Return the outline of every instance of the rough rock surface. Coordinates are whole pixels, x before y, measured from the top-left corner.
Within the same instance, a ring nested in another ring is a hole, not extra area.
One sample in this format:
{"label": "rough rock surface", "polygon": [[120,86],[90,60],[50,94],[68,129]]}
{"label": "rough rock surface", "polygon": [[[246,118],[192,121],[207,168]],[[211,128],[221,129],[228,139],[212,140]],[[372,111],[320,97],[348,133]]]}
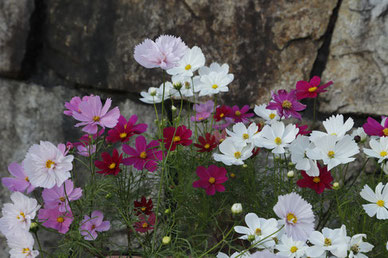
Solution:
{"label": "rough rock surface", "polygon": [[219,0],[214,1],[198,0],[176,1],[178,0],[152,1],[118,0],[112,1],[96,0],[73,1],[69,0],[46,0],[47,20],[45,27],[44,47],[42,52],[41,65],[47,67],[60,77],[77,84],[130,91],[139,91],[161,83],[161,72],[156,70],[147,70],[136,63],[132,56],[134,47],[146,38],[154,38],[160,34],[171,34],[181,36],[189,46],[197,45],[201,47],[209,63],[213,61],[230,64],[231,69],[236,76],[229,94],[224,94],[224,99],[240,104],[268,102],[271,89],[284,87],[292,88],[297,80],[308,78],[333,10],[337,4],[337,0],[290,1],[286,0],[277,1]]}
{"label": "rough rock surface", "polygon": [[335,112],[359,114],[366,114],[387,115],[388,105],[388,58],[388,1],[362,0],[343,0],[339,12],[337,21],[331,43],[330,50],[330,55],[323,76],[326,80],[332,79],[334,82],[333,88],[327,93],[323,95],[325,99],[323,103],[321,103],[320,110],[327,113]]}
{"label": "rough rock surface", "polygon": [[0,3],[0,75],[11,76],[16,76],[20,75],[22,62],[25,54],[27,39],[30,28],[30,18],[34,8],[34,1],[30,0],[2,0]]}

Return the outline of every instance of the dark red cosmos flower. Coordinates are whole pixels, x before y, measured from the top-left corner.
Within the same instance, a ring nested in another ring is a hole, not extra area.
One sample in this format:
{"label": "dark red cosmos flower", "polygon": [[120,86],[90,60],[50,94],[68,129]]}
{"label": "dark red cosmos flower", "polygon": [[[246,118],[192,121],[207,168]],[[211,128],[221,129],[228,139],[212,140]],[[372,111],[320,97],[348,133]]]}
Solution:
{"label": "dark red cosmos flower", "polygon": [[317,164],[320,172],[319,176],[313,177],[309,176],[305,171],[301,171],[302,177],[304,178],[297,181],[297,184],[299,187],[306,188],[306,187],[312,189],[318,193],[319,194],[323,193],[323,192],[325,188],[329,189],[333,189],[332,188],[331,182],[333,181],[330,171],[327,171],[327,166],[321,167],[318,162]]}
{"label": "dark red cosmos flower", "polygon": [[203,136],[199,136],[198,139],[199,143],[194,144],[195,147],[199,148],[198,152],[210,152],[215,148],[216,148],[218,144],[217,143],[216,138],[215,136],[210,134],[211,133],[206,133],[205,135],[205,139]]}
{"label": "dark red cosmos flower", "polygon": [[305,81],[298,81],[296,84],[296,96],[298,100],[300,100],[306,98],[315,98],[317,97],[319,93],[326,92],[326,88],[333,84],[333,82],[331,81],[319,87],[320,81],[320,77],[316,76],[314,76],[309,82]]}
{"label": "dark red cosmos flower", "polygon": [[132,115],[129,119],[128,121],[123,117],[125,116],[120,115],[118,122],[114,128],[108,131],[107,142],[113,143],[118,142],[127,142],[132,135],[136,134],[140,134],[146,131],[148,126],[147,124],[136,124],[138,118],[136,115]]}
{"label": "dark red cosmos flower", "polygon": [[143,196],[142,195],[141,201],[134,201],[134,207],[135,207],[134,211],[136,211],[136,215],[144,214],[149,215],[152,213],[153,205],[151,197],[147,202],[147,199]]}
{"label": "dark red cosmos flower", "polygon": [[101,155],[103,161],[99,161],[97,160],[94,162],[96,167],[101,170],[96,172],[99,173],[107,175],[116,175],[120,172],[120,168],[119,166],[122,162],[122,155],[121,153],[119,157],[118,151],[115,148],[111,157],[108,152],[103,152]]}
{"label": "dark red cosmos flower", "polygon": [[149,231],[154,229],[153,226],[155,223],[155,215],[156,214],[152,213],[151,214],[147,219],[142,213],[139,217],[140,221],[136,222],[134,225],[135,230],[138,232],[145,233]]}
{"label": "dark red cosmos flower", "polygon": [[231,117],[232,113],[232,108],[228,106],[224,105],[222,106],[218,106],[216,109],[216,113],[214,114],[214,118],[216,122],[220,121],[226,118],[227,117]]}
{"label": "dark red cosmos flower", "polygon": [[226,177],[227,172],[225,168],[221,167],[217,167],[216,165],[211,165],[207,168],[206,168],[202,166],[197,167],[196,174],[201,178],[193,183],[193,187],[196,188],[201,188],[206,189],[206,194],[209,195],[214,195],[216,191],[221,192],[225,192],[225,187],[221,184],[228,180],[227,175]]}
{"label": "dark red cosmos flower", "polygon": [[381,124],[377,121],[371,117],[368,117],[367,119],[367,123],[364,124],[363,127],[364,130],[367,135],[374,136],[379,136],[381,137],[388,136],[388,118],[384,117],[382,117],[382,121]]}
{"label": "dark red cosmos flower", "polygon": [[191,130],[186,128],[186,126],[182,125],[178,127],[177,128],[171,127],[164,128],[163,133],[163,137],[164,137],[163,141],[165,144],[165,149],[168,150],[174,151],[175,150],[177,145],[181,145],[186,146],[190,145],[193,141],[188,138],[190,138],[192,134]]}
{"label": "dark red cosmos flower", "polygon": [[307,135],[311,133],[311,131],[306,130],[308,129],[308,125],[303,125],[295,124],[296,126],[299,130],[297,136],[300,135]]}
{"label": "dark red cosmos flower", "polygon": [[236,105],[232,107],[232,116],[234,120],[234,123],[243,122],[243,123],[247,123],[249,122],[248,118],[252,117],[255,115],[252,113],[246,113],[249,111],[249,107],[248,105],[244,105],[241,109]]}

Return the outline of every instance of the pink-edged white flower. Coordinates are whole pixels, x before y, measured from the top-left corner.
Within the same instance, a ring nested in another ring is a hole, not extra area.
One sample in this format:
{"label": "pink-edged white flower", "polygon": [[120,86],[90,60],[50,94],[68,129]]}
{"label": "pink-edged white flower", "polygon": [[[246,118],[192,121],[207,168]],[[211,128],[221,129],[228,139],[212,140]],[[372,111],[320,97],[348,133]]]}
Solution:
{"label": "pink-edged white flower", "polygon": [[327,135],[333,135],[337,136],[337,139],[341,139],[346,133],[347,132],[353,128],[354,122],[352,118],[348,118],[344,123],[344,119],[343,115],[336,114],[338,115],[334,116],[332,116],[325,120],[323,123],[324,128],[326,129],[326,133],[318,131],[313,131],[311,134],[310,139],[313,141],[318,138]]}
{"label": "pink-edged white flower", "polygon": [[256,115],[264,119],[266,124],[271,124],[275,122],[280,120],[280,118],[276,110],[272,110],[265,108],[268,106],[264,104],[258,106],[256,105],[255,104],[254,112]]}
{"label": "pink-edged white flower", "polygon": [[55,185],[60,186],[66,180],[70,177],[70,172],[73,167],[72,162],[74,157],[71,155],[64,156],[62,152],[54,145],[50,142],[46,141],[41,141],[39,145],[35,144],[29,149],[23,162],[23,166],[26,174],[30,181],[33,186],[47,188],[51,188]]}
{"label": "pink-edged white flower", "polygon": [[245,217],[245,221],[248,227],[240,226],[235,226],[234,229],[237,233],[244,235],[239,237],[239,239],[249,240],[249,241],[257,247],[262,247],[267,248],[271,247],[275,245],[275,241],[272,239],[279,234],[274,232],[278,231],[278,222],[274,218],[269,219],[259,218],[256,214],[252,213],[248,213]]}
{"label": "pink-edged white flower", "polygon": [[366,234],[355,234],[351,239],[349,245],[349,258],[367,258],[367,257],[364,253],[368,252],[372,250],[374,246],[371,244],[363,241],[363,238],[366,238]]}
{"label": "pink-edged white flower", "polygon": [[281,238],[281,239],[280,243],[276,245],[275,249],[279,250],[278,254],[282,256],[293,258],[299,258],[304,257],[307,246],[305,242],[303,241],[299,241],[293,240],[293,238],[286,236],[288,235],[283,234]]}
{"label": "pink-edged white flower", "polygon": [[[315,162],[308,158],[306,153],[308,149],[313,149],[315,146],[310,141],[308,137],[303,135],[299,135],[290,145],[289,148],[291,155],[291,161],[295,164],[296,164],[295,168],[299,170],[310,171],[313,165],[311,164]],[[319,170],[317,175],[309,175],[312,176],[318,176],[319,174]]]}
{"label": "pink-edged white flower", "polygon": [[178,65],[179,61],[183,58],[188,49],[185,43],[181,39],[180,37],[176,37],[168,35],[160,35],[155,41],[155,42],[149,39],[144,40],[141,44],[137,45],[134,50],[134,58],[138,63],[146,68],[155,68],[159,67],[162,69],[167,70],[172,68]]}
{"label": "pink-edged white flower", "polygon": [[13,177],[3,177],[1,181],[3,185],[7,187],[10,191],[17,191],[22,192],[26,191],[27,193],[28,194],[32,192],[35,188],[30,182],[28,177],[25,174],[24,170],[22,166],[15,162],[13,162],[8,166],[8,170]]}
{"label": "pink-edged white flower", "polygon": [[380,137],[378,142],[377,140],[373,139],[370,140],[369,144],[372,149],[365,148],[363,149],[366,155],[370,156],[368,157],[379,158],[378,163],[380,163],[388,159],[388,137]]}
{"label": "pink-edged white flower", "polygon": [[20,230],[15,232],[15,234],[10,235],[7,239],[7,243],[10,248],[9,252],[11,258],[33,258],[38,256],[40,251],[34,250],[34,239],[32,235],[27,231],[20,231]]}
{"label": "pink-edged white flower", "polygon": [[258,127],[255,123],[251,123],[248,127],[248,128],[241,122],[239,122],[234,125],[233,126],[233,131],[226,129],[227,134],[237,143],[241,143],[244,147],[245,145],[253,143],[253,136],[257,133],[258,129]]}
{"label": "pink-edged white flower", "polygon": [[50,208],[48,209],[57,208],[61,212],[69,211],[70,209],[68,202],[68,200],[71,201],[78,200],[82,195],[82,188],[75,188],[74,190],[74,185],[72,181],[68,179],[60,186],[55,186],[50,189],[43,189],[42,196],[45,203],[45,208]]}
{"label": "pink-edged white flower", "polygon": [[314,215],[312,211],[312,206],[297,194],[293,192],[292,193],[284,195],[279,196],[277,204],[273,208],[277,216],[282,219],[282,221],[285,225],[285,231],[287,235],[295,240],[306,241],[309,236],[314,229]]}
{"label": "pink-edged white flower", "polygon": [[194,72],[205,65],[205,57],[200,48],[196,46],[194,46],[194,47],[187,51],[183,58],[179,61],[178,65],[168,70],[167,71],[168,74],[173,75],[179,75],[187,77],[192,77]]}
{"label": "pink-edged white flower", "polygon": [[251,144],[244,146],[244,145],[240,143],[236,143],[231,137],[227,137],[219,146],[219,149],[222,154],[215,153],[213,154],[213,158],[217,161],[222,162],[226,165],[230,166],[231,165],[243,165],[245,160],[252,156],[253,145]]}
{"label": "pink-edged white flower", "polygon": [[337,136],[333,135],[327,135],[318,138],[312,142],[317,146],[313,149],[307,149],[307,155],[310,159],[317,160],[322,160],[326,166],[328,164],[328,171],[340,164],[345,164],[353,161],[356,159],[352,156],[359,153],[359,148],[351,136],[347,135],[338,140]]}
{"label": "pink-edged white flower", "polygon": [[118,122],[120,116],[120,112],[118,107],[114,108],[108,112],[112,102],[110,98],[108,98],[103,107],[101,100],[99,96],[90,96],[86,101],[82,101],[79,106],[80,113],[73,113],[73,117],[80,122],[75,125],[74,127],[85,126],[82,131],[92,134],[97,134],[98,126],[110,128],[115,127]]}
{"label": "pink-edged white flower", "polygon": [[362,205],[366,213],[371,217],[375,216],[377,213],[377,219],[379,219],[383,220],[388,219],[388,187],[386,184],[384,188],[384,186],[382,182],[381,182],[375,187],[375,192],[367,185],[364,186],[360,193],[361,197],[366,200],[372,203],[370,204],[364,204]]}
{"label": "pink-edged white flower", "polygon": [[294,141],[299,130],[294,124],[290,124],[285,127],[284,122],[274,122],[273,124],[264,126],[263,130],[259,133],[254,142],[256,147],[263,147],[272,150],[273,153],[277,154],[281,154],[285,153],[285,148],[288,147],[291,142]]}
{"label": "pink-edged white flower", "polygon": [[32,218],[34,219],[37,211],[40,207],[35,199],[26,196],[19,192],[13,192],[10,197],[13,203],[5,203],[2,210],[3,216],[0,220],[0,231],[6,236],[15,231],[19,230],[28,231],[30,227]]}
{"label": "pink-edged white flower", "polygon": [[86,240],[95,240],[98,236],[97,232],[109,231],[110,227],[110,222],[108,221],[103,221],[104,216],[102,212],[97,210],[96,210],[92,212],[91,217],[90,217],[86,215],[85,214],[84,219],[81,223],[80,230],[81,235],[84,236],[85,241]]}
{"label": "pink-edged white flower", "polygon": [[205,67],[200,68],[199,72],[199,76],[194,77],[194,88],[195,92],[199,92],[199,96],[204,96],[217,94],[221,92],[229,92],[229,88],[226,86],[233,81],[234,75],[228,73],[229,67],[226,63],[221,66],[217,63],[212,63],[210,67]]}
{"label": "pink-edged white flower", "polygon": [[347,253],[349,239],[346,235],[346,228],[343,224],[342,227],[337,229],[331,229],[326,227],[322,229],[322,233],[318,231],[313,231],[308,239],[313,246],[308,247],[306,251],[307,255],[311,257],[322,257],[322,256],[326,257],[328,251],[330,252],[338,257],[346,257]]}

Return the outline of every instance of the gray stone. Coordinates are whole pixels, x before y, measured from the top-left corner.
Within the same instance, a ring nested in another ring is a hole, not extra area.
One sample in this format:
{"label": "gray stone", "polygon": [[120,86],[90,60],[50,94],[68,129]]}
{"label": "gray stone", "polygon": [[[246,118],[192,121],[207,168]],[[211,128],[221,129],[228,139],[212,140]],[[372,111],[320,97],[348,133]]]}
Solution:
{"label": "gray stone", "polygon": [[26,46],[28,34],[30,30],[30,18],[34,8],[34,1],[30,0],[2,0],[0,3],[0,74],[8,76],[16,76],[20,75],[22,62],[26,51]]}
{"label": "gray stone", "polygon": [[330,48],[330,55],[323,76],[324,81],[333,80],[334,84],[331,88],[328,93],[323,94],[323,100],[320,106],[320,111],[329,113],[333,112],[366,114],[387,115],[388,105],[388,82],[386,79],[388,76],[388,16],[386,10],[388,3],[387,1],[364,0],[344,0],[341,5]]}

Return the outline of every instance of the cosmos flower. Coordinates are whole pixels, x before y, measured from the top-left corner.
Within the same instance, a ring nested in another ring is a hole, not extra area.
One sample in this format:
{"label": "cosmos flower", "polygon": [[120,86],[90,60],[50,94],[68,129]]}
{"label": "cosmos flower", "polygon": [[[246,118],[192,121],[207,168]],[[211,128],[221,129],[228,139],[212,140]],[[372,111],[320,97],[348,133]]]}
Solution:
{"label": "cosmos flower", "polygon": [[234,123],[242,122],[243,123],[249,123],[249,118],[253,117],[255,115],[252,113],[248,113],[249,109],[249,107],[248,105],[244,105],[241,109],[236,105],[232,107],[231,117],[234,119]]}
{"label": "cosmos flower", "polygon": [[83,238],[86,240],[90,240],[88,241],[95,240],[98,236],[98,232],[108,231],[110,228],[110,222],[108,221],[103,221],[104,216],[102,212],[98,210],[96,210],[92,212],[90,217],[86,215],[85,215],[83,220],[80,224],[80,234],[85,237]]}
{"label": "cosmos flower", "polygon": [[61,212],[57,209],[56,208],[52,209],[42,209],[39,211],[38,218],[39,222],[41,222],[43,226],[57,230],[58,232],[62,234],[66,234],[68,231],[71,224],[73,220],[74,219],[71,211]]}
{"label": "cosmos flower", "polygon": [[366,238],[366,234],[357,234],[351,237],[349,244],[349,258],[365,258],[368,257],[362,253],[368,252],[372,250],[374,246],[371,244],[363,241],[363,238]]}
{"label": "cosmos flower", "polygon": [[326,166],[322,167],[317,163],[319,170],[319,175],[315,176],[309,176],[305,171],[301,171],[302,177],[304,178],[297,181],[297,185],[300,187],[304,188],[306,187],[314,190],[318,194],[319,194],[323,193],[324,189],[332,189],[332,184],[333,178],[331,175],[330,171],[327,171],[327,167]]}
{"label": "cosmos flower", "polygon": [[226,128],[233,123],[234,119],[233,120],[232,114],[233,112],[231,107],[224,105],[222,106],[218,106],[214,115],[214,119],[217,123],[216,122],[213,126],[213,128],[218,130],[222,130]]}
{"label": "cosmos flower", "polygon": [[388,136],[388,119],[385,117],[382,118],[382,122],[380,123],[371,117],[368,117],[367,120],[367,124],[366,122],[363,126],[365,133],[371,136]]}
{"label": "cosmos flower", "polygon": [[7,239],[7,243],[10,249],[9,251],[10,255],[11,258],[33,258],[38,256],[40,251],[34,250],[34,239],[32,235],[32,234],[27,231],[16,230],[15,234],[13,234],[8,236]]}
{"label": "cosmos flower", "polygon": [[8,170],[13,177],[3,177],[1,180],[3,185],[9,189],[9,190],[14,192],[15,191],[22,192],[26,191],[27,194],[31,193],[35,188],[30,182],[28,177],[25,174],[24,170],[22,166],[15,162],[13,162],[8,166]]}
{"label": "cosmos flower", "polygon": [[272,101],[268,104],[267,109],[273,110],[277,110],[279,116],[282,117],[286,118],[293,117],[298,119],[301,120],[301,115],[297,112],[304,110],[306,107],[306,105],[301,104],[297,99],[296,95],[295,90],[288,93],[286,90],[279,90],[276,94],[272,92]]}
{"label": "cosmos flower", "polygon": [[256,115],[264,119],[266,124],[270,124],[276,121],[279,121],[280,119],[280,118],[276,111],[271,110],[266,108],[267,106],[268,105],[263,104],[259,106],[255,105],[254,112]]}
{"label": "cosmos flower", "polygon": [[363,149],[365,153],[367,156],[380,159],[378,161],[378,163],[384,162],[383,161],[388,159],[388,137],[380,137],[378,142],[377,140],[373,139],[370,140],[369,144],[372,149],[365,148]]}
{"label": "cosmos flower", "polygon": [[115,149],[113,149],[113,153],[111,157],[108,152],[102,152],[101,156],[103,160],[102,161],[96,160],[94,163],[97,168],[101,170],[95,172],[107,175],[115,175],[115,176],[121,171],[120,167],[119,167],[122,162],[123,164],[122,155],[122,154],[119,155],[118,151]]}
{"label": "cosmos flower", "polygon": [[315,98],[317,97],[319,93],[326,92],[326,88],[333,84],[332,80],[321,86],[319,86],[320,82],[320,77],[316,76],[314,76],[309,82],[305,81],[298,81],[296,84],[296,95],[298,100],[300,100],[306,98]]}
{"label": "cosmos flower", "polygon": [[233,126],[233,131],[228,131],[230,130],[226,129],[227,134],[235,141],[242,144],[244,147],[245,145],[253,143],[253,139],[258,130],[258,126],[254,123],[252,123],[247,127],[241,122],[239,122],[234,125]]}
{"label": "cosmos flower", "polygon": [[154,213],[150,213],[152,214],[148,216],[148,219],[146,216],[142,215],[139,216],[140,221],[136,222],[134,225],[135,231],[142,233],[145,233],[149,231],[154,229],[153,225],[154,226],[156,218]]}
{"label": "cosmos flower", "polygon": [[146,124],[136,124],[138,118],[136,115],[132,115],[127,121],[124,116],[120,115],[118,122],[114,128],[108,131],[107,142],[113,143],[118,142],[127,142],[133,135],[138,134],[144,133],[147,129],[148,125]]}
{"label": "cosmos flower", "polygon": [[293,238],[283,234],[280,240],[281,240],[279,244],[277,244],[275,248],[279,251],[278,254],[279,255],[291,258],[300,258],[304,257],[307,247],[306,243],[303,241],[298,241],[293,239]]}
{"label": "cosmos flower", "polygon": [[194,182],[193,183],[193,187],[196,188],[202,188],[206,190],[206,194],[209,195],[213,195],[217,192],[224,192],[225,188],[222,184],[228,180],[227,175],[226,177],[227,172],[225,168],[221,167],[218,167],[214,165],[211,165],[207,168],[206,168],[202,166],[197,167],[196,172],[196,173],[200,179]]}
{"label": "cosmos flower", "polygon": [[310,170],[312,161],[306,155],[307,149],[311,149],[315,147],[310,141],[308,137],[302,135],[297,137],[296,138],[290,145],[289,148],[291,155],[291,161],[295,164],[295,168],[299,170],[303,170],[307,171]]}
{"label": "cosmos flower", "polygon": [[228,137],[219,145],[219,149],[221,153],[222,154],[215,153],[213,154],[213,158],[217,161],[223,162],[224,164],[229,166],[232,165],[243,165],[245,160],[252,156],[252,151],[254,147],[252,144],[251,144],[244,146],[244,145],[240,143],[236,143],[232,138]]}
{"label": "cosmos flower", "polygon": [[344,119],[343,115],[338,115],[338,114],[330,117],[324,121],[323,120],[323,125],[326,130],[327,133],[322,132],[318,131],[314,131],[312,132],[310,138],[312,142],[320,137],[328,135],[332,135],[337,136],[337,139],[340,139],[344,137],[347,132],[353,128],[354,122],[352,118],[348,118],[344,123]]}
{"label": "cosmos flower", "polygon": [[193,108],[196,113],[196,115],[191,117],[191,121],[200,122],[201,122],[205,120],[210,117],[212,112],[213,112],[214,106],[214,102],[211,100],[207,101],[207,102],[199,104],[194,104],[194,106]]}
{"label": "cosmos flower", "polygon": [[307,135],[311,133],[312,132],[308,130],[308,125],[305,125],[295,124],[296,126],[299,130],[298,134],[297,135],[297,136],[302,135]]}
{"label": "cosmos flower", "polygon": [[210,134],[211,133],[207,133],[206,132],[205,137],[201,136],[198,137],[198,142],[200,142],[193,145],[198,148],[199,148],[198,152],[210,152],[215,148],[217,147],[218,143],[215,136]]}
{"label": "cosmos flower", "polygon": [[233,74],[229,74],[229,67],[226,63],[221,66],[217,63],[212,63],[210,67],[206,67],[204,66],[199,69],[199,76],[194,77],[194,83],[195,89],[194,87],[195,92],[199,92],[199,96],[204,96],[217,94],[221,92],[228,92],[229,90],[227,85],[231,83],[234,78]]}
{"label": "cosmos flower", "polygon": [[[89,97],[90,96],[86,96],[82,97],[82,100],[80,97],[76,96],[77,97],[73,97],[69,102],[65,102],[65,107],[68,109],[64,111],[64,114],[68,116],[73,116],[74,113],[76,113],[80,114],[81,112],[81,110],[79,108],[79,104],[83,101],[87,101]],[[92,94],[91,96],[93,96]]]}
{"label": "cosmos flower", "polygon": [[168,70],[167,71],[168,74],[173,75],[178,75],[188,77],[192,77],[194,72],[205,65],[205,57],[200,48],[196,46],[194,46],[186,52],[182,59],[178,62],[177,66],[174,67]]}
{"label": "cosmos flower", "polygon": [[189,77],[178,75],[173,75],[171,79],[173,87],[174,88],[170,89],[171,92],[173,97],[177,99],[181,99],[181,97],[192,97],[194,94],[193,85],[191,77]]}
{"label": "cosmos flower", "polygon": [[375,216],[377,213],[377,219],[383,220],[388,219],[388,186],[383,184],[381,181],[376,187],[374,193],[373,191],[368,185],[364,185],[364,186],[360,193],[361,197],[369,202],[372,202],[369,204],[364,204],[362,205],[366,213],[371,217]]}
{"label": "cosmos flower", "polygon": [[151,197],[147,202],[147,199],[143,196],[142,195],[140,202],[138,201],[134,201],[134,211],[136,211],[136,215],[145,214],[145,215],[149,215],[152,213],[153,205]]}
{"label": "cosmos flower", "polygon": [[165,145],[165,149],[168,150],[173,151],[175,150],[177,145],[181,145],[186,146],[190,145],[193,141],[189,139],[191,137],[192,133],[191,129],[187,129],[185,125],[181,125],[176,128],[174,127],[168,127],[164,128],[163,133],[163,141]]}
{"label": "cosmos flower", "polygon": [[60,187],[56,186],[50,189],[44,189],[42,193],[42,195],[44,202],[45,208],[57,208],[60,212],[64,212],[70,210],[69,203],[68,205],[68,200],[71,201],[78,200],[82,195],[82,189],[80,188],[74,188],[74,186],[73,182],[69,179],[63,183]]}

